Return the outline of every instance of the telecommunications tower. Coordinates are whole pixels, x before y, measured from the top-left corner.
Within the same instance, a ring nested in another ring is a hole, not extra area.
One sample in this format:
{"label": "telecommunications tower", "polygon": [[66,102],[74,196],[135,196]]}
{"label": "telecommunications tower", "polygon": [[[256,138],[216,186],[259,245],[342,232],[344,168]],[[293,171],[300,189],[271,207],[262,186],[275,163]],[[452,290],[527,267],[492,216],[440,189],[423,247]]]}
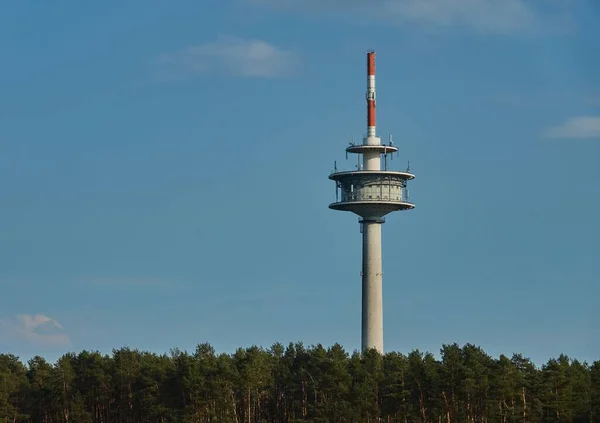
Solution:
{"label": "telecommunications tower", "polygon": [[[376,132],[375,52],[371,51],[367,53],[367,132],[360,144],[351,143],[346,149],[346,156],[350,153],[357,154],[356,170],[346,171],[338,171],[335,163],[333,172],[328,177],[336,183],[336,201],[328,206],[332,209],[352,212],[358,215],[363,240],[362,255],[362,351],[373,348],[383,354],[383,330],[382,253],[381,225],[385,222],[384,216],[392,212],[413,209],[415,205],[408,201],[407,181],[414,179],[415,175],[407,171],[387,170],[388,156],[392,159],[398,148],[392,145],[391,136],[388,144],[382,144]],[[382,157],[384,165],[383,170],[381,166]]]}

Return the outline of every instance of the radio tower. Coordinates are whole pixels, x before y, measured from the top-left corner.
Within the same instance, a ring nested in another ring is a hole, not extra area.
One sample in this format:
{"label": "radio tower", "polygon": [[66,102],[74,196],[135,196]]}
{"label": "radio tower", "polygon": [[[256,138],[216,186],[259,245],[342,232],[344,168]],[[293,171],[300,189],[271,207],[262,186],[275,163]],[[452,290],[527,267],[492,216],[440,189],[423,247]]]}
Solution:
{"label": "radio tower", "polygon": [[[414,204],[408,202],[407,181],[415,178],[408,168],[406,172],[387,170],[388,155],[392,159],[398,148],[392,145],[391,136],[388,145],[382,144],[376,132],[375,52],[371,51],[367,53],[367,121],[368,131],[361,144],[350,143],[346,150],[346,158],[349,153],[357,154],[356,170],[348,171],[338,171],[335,163],[333,172],[328,178],[336,182],[336,202],[329,205],[330,209],[353,212],[358,216],[363,240],[362,255],[362,351],[373,348],[383,354],[383,331],[382,250],[381,226],[384,222],[384,216],[395,211],[414,209]],[[381,168],[381,158],[385,167]]]}

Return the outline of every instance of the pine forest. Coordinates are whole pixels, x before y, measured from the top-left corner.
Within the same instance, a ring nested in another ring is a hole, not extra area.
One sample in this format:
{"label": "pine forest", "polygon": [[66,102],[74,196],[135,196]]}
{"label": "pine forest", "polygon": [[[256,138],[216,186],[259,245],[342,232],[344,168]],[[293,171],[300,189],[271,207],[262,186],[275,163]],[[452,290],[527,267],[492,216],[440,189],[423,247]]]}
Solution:
{"label": "pine forest", "polygon": [[109,355],[86,351],[65,354],[53,364],[38,355],[24,364],[17,356],[0,354],[0,422],[77,423],[197,422],[202,423],[426,423],[509,423],[600,422],[600,361],[586,363],[562,355],[538,367],[529,359],[519,354],[494,358],[475,345],[442,345],[438,360],[434,355],[416,350],[407,355],[391,352],[381,356],[376,350],[348,353],[338,343],[328,348],[319,345],[308,347],[299,342],[287,345],[276,344],[267,349],[257,347],[241,348],[232,354],[217,354],[210,344],[200,344],[193,353],[175,349],[163,355],[126,348],[116,349]]}

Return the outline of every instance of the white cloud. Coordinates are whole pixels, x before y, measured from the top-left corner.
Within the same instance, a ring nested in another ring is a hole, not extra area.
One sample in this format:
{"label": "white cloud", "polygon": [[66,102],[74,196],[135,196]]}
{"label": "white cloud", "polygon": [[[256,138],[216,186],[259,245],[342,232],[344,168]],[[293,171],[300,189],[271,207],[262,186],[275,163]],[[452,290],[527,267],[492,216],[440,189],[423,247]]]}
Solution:
{"label": "white cloud", "polygon": [[375,20],[398,24],[416,24],[422,27],[436,28],[445,27],[466,27],[481,33],[510,34],[528,32],[538,32],[542,26],[542,20],[546,24],[553,24],[564,28],[565,9],[573,2],[546,0],[543,4],[546,10],[543,17],[540,10],[534,8],[531,0],[373,0],[369,1],[363,0],[245,0],[251,4],[314,14],[319,14],[332,12],[337,15],[351,13],[363,20]]}
{"label": "white cloud", "polygon": [[525,30],[529,30],[537,26],[537,16],[524,0],[387,0],[382,3],[381,11],[391,18],[410,22],[432,24],[438,26],[466,26],[482,32],[503,33],[508,33]]}
{"label": "white cloud", "polygon": [[589,105],[596,106],[600,105],[600,94],[588,94],[586,97],[586,103]]}
{"label": "white cloud", "polygon": [[87,278],[80,278],[73,282],[78,285],[83,285],[97,287],[122,288],[160,288],[173,287],[175,284],[154,278],[132,277],[109,277],[107,278],[93,277]]}
{"label": "white cloud", "polygon": [[3,344],[12,345],[13,341],[20,344],[23,343],[29,346],[42,346],[67,347],[71,345],[70,339],[59,322],[44,315],[39,314],[35,315],[22,314],[9,318],[0,319],[0,340]]}
{"label": "white cloud", "polygon": [[551,128],[544,133],[545,136],[549,138],[596,138],[600,139],[600,116],[579,116],[577,117],[573,117],[569,119],[561,125]]}
{"label": "white cloud", "polygon": [[214,42],[189,47],[179,52],[164,54],[159,57],[160,63],[169,66],[171,71],[178,73],[198,74],[213,72],[226,72],[232,75],[248,77],[277,77],[290,75],[298,63],[298,58],[293,52],[281,49],[265,41],[254,39],[245,39],[233,36],[224,36]]}

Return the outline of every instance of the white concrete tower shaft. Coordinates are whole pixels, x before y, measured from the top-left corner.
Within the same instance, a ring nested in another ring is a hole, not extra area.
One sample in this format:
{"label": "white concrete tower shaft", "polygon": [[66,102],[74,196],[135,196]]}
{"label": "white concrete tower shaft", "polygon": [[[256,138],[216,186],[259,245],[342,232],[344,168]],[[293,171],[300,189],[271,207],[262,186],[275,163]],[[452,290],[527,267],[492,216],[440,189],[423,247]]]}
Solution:
{"label": "white concrete tower shaft", "polygon": [[363,219],[362,224],[362,234],[363,238],[362,253],[362,334],[361,347],[363,352],[370,348],[374,348],[383,354],[383,295],[382,246],[382,234],[381,220],[370,220]]}
{"label": "white concrete tower shaft", "polygon": [[[363,351],[373,348],[383,354],[383,286],[381,225],[384,221],[375,212],[373,216],[364,216],[362,222],[363,249],[362,260],[362,338],[361,347]],[[375,52],[367,52],[367,90],[366,94],[367,106],[367,135],[363,141],[363,145],[381,145],[380,139],[376,134],[376,100],[375,77]],[[364,166],[366,171],[381,171],[381,153],[376,150],[363,153],[364,159]]]}

